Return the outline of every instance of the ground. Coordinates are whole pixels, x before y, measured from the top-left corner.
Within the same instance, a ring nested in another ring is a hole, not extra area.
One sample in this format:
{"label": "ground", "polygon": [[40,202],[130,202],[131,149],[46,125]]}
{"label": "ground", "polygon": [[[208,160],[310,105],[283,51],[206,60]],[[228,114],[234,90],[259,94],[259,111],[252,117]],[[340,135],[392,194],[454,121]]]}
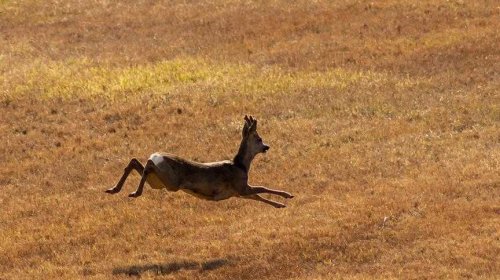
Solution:
{"label": "ground", "polygon": [[[500,275],[500,101],[499,6],[497,1],[441,1],[437,0],[333,1],[20,1],[0,0],[0,279],[150,278],[169,279],[364,279],[369,278],[440,279],[469,278],[498,279]],[[146,188],[142,198],[127,198],[139,183],[139,176],[132,173],[121,194],[109,195],[103,191],[115,184],[132,156],[145,161],[152,152],[162,151],[205,162],[232,158],[237,151],[245,113],[259,119],[259,133],[272,149],[256,158],[250,171],[250,183],[284,190],[296,195],[282,210],[254,201],[234,199],[218,202],[203,201],[189,195]]]}

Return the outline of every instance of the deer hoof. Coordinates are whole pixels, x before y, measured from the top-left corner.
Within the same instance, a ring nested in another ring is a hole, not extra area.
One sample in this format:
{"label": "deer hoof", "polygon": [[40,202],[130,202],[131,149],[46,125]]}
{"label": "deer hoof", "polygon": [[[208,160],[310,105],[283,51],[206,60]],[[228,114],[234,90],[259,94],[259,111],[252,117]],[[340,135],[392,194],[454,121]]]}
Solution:
{"label": "deer hoof", "polygon": [[110,194],[114,194],[118,193],[118,190],[114,187],[106,190],[105,191],[105,192]]}
{"label": "deer hoof", "polygon": [[141,194],[142,193],[134,192],[132,193],[131,194],[130,192],[129,197],[131,197],[135,198],[140,196]]}

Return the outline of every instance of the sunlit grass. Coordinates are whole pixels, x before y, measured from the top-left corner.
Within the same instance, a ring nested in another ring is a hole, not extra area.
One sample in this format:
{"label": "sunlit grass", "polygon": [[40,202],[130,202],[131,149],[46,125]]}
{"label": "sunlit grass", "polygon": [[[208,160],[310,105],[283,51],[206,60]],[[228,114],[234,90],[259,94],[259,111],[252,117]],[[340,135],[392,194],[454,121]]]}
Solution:
{"label": "sunlit grass", "polygon": [[353,88],[369,90],[373,90],[379,87],[391,87],[401,90],[414,86],[424,81],[392,76],[382,73],[357,71],[338,68],[325,71],[287,71],[279,66],[262,68],[250,65],[241,64],[221,63],[195,58],[178,59],[150,64],[127,66],[115,66],[103,64],[97,64],[86,58],[63,61],[36,61],[17,69],[7,71],[0,75],[0,80],[4,80],[1,90],[10,98],[15,98],[21,96],[29,96],[39,98],[91,98],[98,97],[113,100],[127,98],[132,98],[146,94],[152,94],[167,95],[176,89],[190,86],[193,91],[202,91],[208,88],[211,94],[250,95],[256,95],[265,94],[269,95],[314,89],[334,89],[340,91]]}
{"label": "sunlit grass", "polygon": [[[498,274],[498,211],[500,155],[498,132],[500,120],[496,41],[498,34],[495,1],[313,1],[160,1],[0,1],[0,231],[0,279],[102,279],[134,277],[180,279],[340,279],[449,278],[496,279]],[[152,152],[163,151],[201,162],[231,159],[239,146],[243,116],[250,113],[259,119],[259,133],[272,150],[256,157],[249,174],[249,183],[288,191],[297,196],[281,210],[240,198],[210,203],[187,195],[146,188],[143,197],[131,200],[126,194],[138,186],[139,175],[133,171],[121,193],[111,197],[103,191],[115,184],[132,156],[144,162]],[[208,263],[220,264],[204,270]]]}

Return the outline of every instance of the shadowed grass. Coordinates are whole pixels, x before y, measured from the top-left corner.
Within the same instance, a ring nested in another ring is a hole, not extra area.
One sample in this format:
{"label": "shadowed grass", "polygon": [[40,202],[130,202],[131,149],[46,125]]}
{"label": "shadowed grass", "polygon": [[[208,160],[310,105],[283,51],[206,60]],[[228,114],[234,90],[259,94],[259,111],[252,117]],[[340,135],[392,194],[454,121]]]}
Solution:
{"label": "shadowed grass", "polygon": [[140,276],[144,273],[151,272],[157,275],[164,275],[171,274],[177,272],[182,269],[189,270],[198,270],[202,272],[204,271],[213,270],[228,264],[230,262],[225,259],[216,259],[207,261],[201,263],[192,261],[176,262],[167,263],[163,264],[159,264],[137,265],[125,267],[121,267],[113,269],[113,274],[118,275],[123,274],[129,276]]}

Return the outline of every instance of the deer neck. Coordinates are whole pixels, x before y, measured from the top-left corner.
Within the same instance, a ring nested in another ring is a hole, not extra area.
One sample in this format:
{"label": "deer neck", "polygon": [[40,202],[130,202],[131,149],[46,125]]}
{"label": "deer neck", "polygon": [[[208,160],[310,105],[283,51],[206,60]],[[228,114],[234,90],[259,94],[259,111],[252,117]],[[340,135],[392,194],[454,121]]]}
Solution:
{"label": "deer neck", "polygon": [[233,161],[235,166],[239,167],[240,168],[246,172],[248,172],[252,161],[255,156],[254,154],[249,153],[245,140],[243,140],[240,145],[238,152],[234,158]]}

